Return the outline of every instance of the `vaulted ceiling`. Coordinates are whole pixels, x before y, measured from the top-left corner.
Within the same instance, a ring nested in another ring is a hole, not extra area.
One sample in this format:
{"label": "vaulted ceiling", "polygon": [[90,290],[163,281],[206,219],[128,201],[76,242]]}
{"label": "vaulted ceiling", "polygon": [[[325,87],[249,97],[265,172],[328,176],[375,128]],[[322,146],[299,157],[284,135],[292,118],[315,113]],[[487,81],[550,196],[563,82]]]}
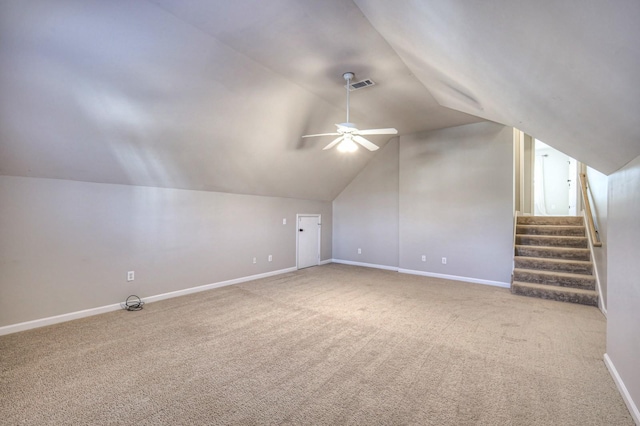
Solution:
{"label": "vaulted ceiling", "polygon": [[[640,89],[637,82],[640,71],[640,3],[635,0],[599,1],[493,1],[436,0],[392,2],[381,0],[275,0],[271,1],[145,0],[1,0],[0,5],[0,174],[316,199],[332,201],[375,154],[362,149],[351,155],[321,149],[330,139],[300,139],[303,134],[334,131],[334,124],[345,121],[344,71],[355,71],[356,79],[371,78],[377,85],[351,93],[351,119],[359,128],[396,127],[402,135],[485,120],[515,126],[607,174],[640,154]],[[370,137],[377,145],[384,145],[390,137]]]}

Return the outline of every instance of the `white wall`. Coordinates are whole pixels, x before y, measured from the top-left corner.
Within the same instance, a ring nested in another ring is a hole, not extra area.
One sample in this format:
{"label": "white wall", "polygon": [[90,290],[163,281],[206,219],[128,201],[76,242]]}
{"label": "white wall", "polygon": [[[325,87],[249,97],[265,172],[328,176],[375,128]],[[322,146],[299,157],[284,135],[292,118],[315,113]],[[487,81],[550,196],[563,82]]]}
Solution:
{"label": "white wall", "polygon": [[[399,265],[401,269],[475,279],[509,285],[513,258],[513,129],[492,123],[479,123],[402,137],[400,143],[400,192],[399,199],[400,221],[400,242]],[[441,257],[447,257],[447,265],[441,263]],[[426,255],[426,262],[421,261],[421,255]]]}
{"label": "white wall", "polygon": [[630,399],[635,402],[635,414],[636,422],[640,422],[640,418],[637,408],[640,401],[640,370],[639,366],[640,356],[640,156],[636,158],[621,169],[609,176],[609,200],[607,234],[608,250],[608,280],[607,355],[625,386]]}
{"label": "white wall", "polygon": [[[398,165],[399,144],[397,138],[390,141],[333,202],[333,253],[335,259],[393,267],[398,267],[398,186],[399,172]],[[361,255],[356,251],[361,248]]]}
{"label": "white wall", "polygon": [[592,199],[592,203],[591,207],[597,219],[598,232],[602,243],[602,247],[594,247],[594,259],[592,259],[596,268],[602,292],[603,299],[602,303],[606,311],[607,301],[607,245],[608,203],[608,177],[594,169],[587,167],[587,178]]}
{"label": "white wall", "polygon": [[[0,326],[8,325],[118,303],[131,293],[145,297],[237,278],[295,267],[295,213],[322,213],[322,259],[331,259],[332,207],[330,202],[157,188],[44,179],[0,176]],[[135,270],[136,281],[126,283],[127,270]],[[269,254],[273,255],[273,262],[266,262]],[[282,224],[282,218],[287,218],[287,225]],[[254,255],[259,262],[252,265]]]}
{"label": "white wall", "polygon": [[[512,234],[513,222],[513,150],[512,129],[490,123],[480,123],[414,135],[400,136],[399,145],[392,141],[334,201],[334,259],[397,267],[402,270],[430,274],[438,274],[503,284],[509,283],[513,258]],[[448,265],[442,265],[441,257],[448,257]],[[427,262],[420,261],[423,254],[427,256]],[[357,255],[357,248],[362,248],[362,255]]]}

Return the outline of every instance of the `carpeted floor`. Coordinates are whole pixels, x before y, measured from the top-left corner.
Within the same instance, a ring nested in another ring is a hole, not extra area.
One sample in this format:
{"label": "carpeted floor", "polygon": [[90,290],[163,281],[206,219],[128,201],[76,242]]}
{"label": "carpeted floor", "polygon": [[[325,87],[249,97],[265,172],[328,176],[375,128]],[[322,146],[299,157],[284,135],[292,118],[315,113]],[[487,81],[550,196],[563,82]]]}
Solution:
{"label": "carpeted floor", "polygon": [[634,425],[632,420],[601,358],[605,350],[605,319],[597,308],[512,295],[507,289],[400,274],[393,272],[333,264],[146,305],[140,312],[121,311],[0,337],[0,424],[55,425],[109,424],[174,425],[254,424],[360,425]]}

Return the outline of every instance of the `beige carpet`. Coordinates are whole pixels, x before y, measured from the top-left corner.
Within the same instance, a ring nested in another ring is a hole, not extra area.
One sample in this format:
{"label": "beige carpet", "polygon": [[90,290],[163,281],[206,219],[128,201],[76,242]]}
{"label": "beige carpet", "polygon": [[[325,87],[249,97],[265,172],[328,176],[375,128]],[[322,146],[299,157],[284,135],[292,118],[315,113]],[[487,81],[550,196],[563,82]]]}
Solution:
{"label": "beige carpet", "polygon": [[632,420],[601,359],[605,349],[605,320],[597,308],[512,295],[506,289],[400,274],[392,272],[333,264],[146,305],[141,312],[122,311],[0,337],[0,424],[55,425],[107,424],[176,425],[252,424],[375,425],[415,424],[426,425],[634,425]]}

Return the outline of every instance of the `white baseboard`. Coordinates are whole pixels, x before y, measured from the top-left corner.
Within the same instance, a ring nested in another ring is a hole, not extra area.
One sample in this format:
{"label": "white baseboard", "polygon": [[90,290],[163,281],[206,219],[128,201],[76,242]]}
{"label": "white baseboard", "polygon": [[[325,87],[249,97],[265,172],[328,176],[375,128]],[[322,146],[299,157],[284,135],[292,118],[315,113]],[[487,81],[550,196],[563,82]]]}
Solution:
{"label": "white baseboard", "polygon": [[386,270],[397,271],[398,271],[398,267],[382,265],[351,261],[338,259],[332,259],[332,262],[335,263],[357,266],[373,268]]}
{"label": "white baseboard", "polygon": [[[120,303],[108,305],[44,318],[0,327],[0,336],[28,330],[64,322],[123,309]],[[231,285],[296,271],[295,267],[283,269],[229,280],[185,289],[142,298],[145,303],[148,303],[185,295]]]}
{"label": "white baseboard", "polygon": [[599,301],[599,306],[600,310],[604,316],[606,319],[607,317],[607,310],[605,306],[601,303]]}
{"label": "white baseboard", "polygon": [[328,259],[320,261],[319,265],[327,265],[325,264],[333,263],[333,259]]}
{"label": "white baseboard", "polygon": [[109,305],[83,310],[34,320],[0,327],[0,336],[19,332],[42,327],[73,320],[123,309],[119,303]]}
{"label": "white baseboard", "polygon": [[208,290],[231,285],[273,276],[295,271],[298,270],[294,267],[284,269],[238,278],[210,284],[184,289],[143,298],[144,303],[154,302],[167,299],[186,295]]}
{"label": "white baseboard", "polygon": [[395,271],[402,273],[438,278],[474,283],[495,286],[505,288],[509,288],[511,287],[510,283],[465,277],[433,273],[421,271],[398,268],[399,267],[366,263],[337,259],[332,259],[332,262],[342,264],[388,270]]}
{"label": "white baseboard", "polygon": [[626,387],[623,381],[609,356],[605,352],[604,357],[604,362],[612,377],[628,409],[636,424],[640,426],[640,412],[637,406],[633,400]]}
{"label": "white baseboard", "polygon": [[478,284],[488,285],[500,287],[505,288],[509,288],[511,287],[510,283],[488,280],[466,277],[427,272],[423,271],[403,269],[398,269],[399,272],[408,274],[425,276],[430,277],[446,279],[460,281]]}

